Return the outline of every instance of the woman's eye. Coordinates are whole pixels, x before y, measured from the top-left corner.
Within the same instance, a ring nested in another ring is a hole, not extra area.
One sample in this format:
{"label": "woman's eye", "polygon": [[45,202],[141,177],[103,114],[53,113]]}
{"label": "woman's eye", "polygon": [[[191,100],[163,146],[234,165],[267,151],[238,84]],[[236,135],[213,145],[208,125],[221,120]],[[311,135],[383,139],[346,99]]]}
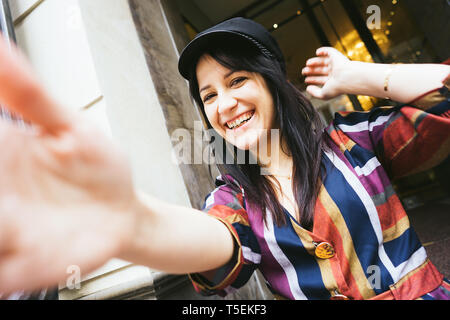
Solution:
{"label": "woman's eye", "polygon": [[247,79],[246,77],[240,77],[233,79],[231,83],[232,86],[237,85],[241,83]]}
{"label": "woman's eye", "polygon": [[203,99],[203,103],[205,103],[209,100],[214,97],[214,94],[210,94],[206,95]]}

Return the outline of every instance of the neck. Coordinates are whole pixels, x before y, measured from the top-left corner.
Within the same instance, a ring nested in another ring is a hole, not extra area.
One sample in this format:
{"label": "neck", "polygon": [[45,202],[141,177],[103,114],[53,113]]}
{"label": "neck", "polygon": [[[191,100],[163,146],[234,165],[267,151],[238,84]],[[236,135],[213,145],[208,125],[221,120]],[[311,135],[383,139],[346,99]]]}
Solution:
{"label": "neck", "polygon": [[276,134],[272,131],[268,136],[267,143],[261,142],[259,144],[258,153],[256,156],[257,161],[261,168],[261,174],[279,176],[290,177],[292,173],[293,168],[293,164],[292,157],[285,152],[289,152],[285,140],[281,141],[279,134]]}

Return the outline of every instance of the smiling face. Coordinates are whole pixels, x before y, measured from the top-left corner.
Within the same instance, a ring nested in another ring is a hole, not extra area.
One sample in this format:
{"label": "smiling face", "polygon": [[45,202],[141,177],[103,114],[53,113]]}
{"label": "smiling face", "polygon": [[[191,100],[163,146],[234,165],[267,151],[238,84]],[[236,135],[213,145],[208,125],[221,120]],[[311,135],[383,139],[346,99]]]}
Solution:
{"label": "smiling face", "polygon": [[220,64],[209,55],[205,55],[200,58],[196,68],[196,72],[200,97],[203,103],[205,113],[212,127],[228,142],[243,150],[247,150],[255,146],[266,131],[275,127],[275,109],[272,96],[263,77],[259,74],[246,71],[233,71]]}

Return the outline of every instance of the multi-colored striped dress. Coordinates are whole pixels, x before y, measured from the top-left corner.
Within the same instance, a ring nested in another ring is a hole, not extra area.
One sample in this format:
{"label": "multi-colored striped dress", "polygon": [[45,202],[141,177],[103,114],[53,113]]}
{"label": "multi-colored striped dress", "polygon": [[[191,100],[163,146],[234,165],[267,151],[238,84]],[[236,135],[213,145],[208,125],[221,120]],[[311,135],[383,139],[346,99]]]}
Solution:
{"label": "multi-colored striped dress", "polygon": [[204,211],[222,221],[234,236],[235,252],[232,260],[225,266],[204,274],[195,273],[190,276],[196,290],[201,293],[225,295],[246,283],[256,268],[261,271],[269,288],[277,298],[303,299],[449,299],[450,285],[427,257],[427,253],[410,224],[405,211],[391,184],[391,179],[431,168],[449,156],[450,147],[450,98],[448,85],[428,93],[410,104],[396,107],[383,107],[364,112],[339,112],[324,132],[332,148],[323,154],[322,160],[328,172],[322,183],[316,203],[313,230],[309,231],[301,227],[294,217],[285,209],[288,224],[279,228],[273,221],[271,215],[267,213],[267,224],[263,223],[262,214],[248,208],[244,192],[236,180],[236,189],[226,184],[220,175],[216,181],[217,188],[206,197]]}

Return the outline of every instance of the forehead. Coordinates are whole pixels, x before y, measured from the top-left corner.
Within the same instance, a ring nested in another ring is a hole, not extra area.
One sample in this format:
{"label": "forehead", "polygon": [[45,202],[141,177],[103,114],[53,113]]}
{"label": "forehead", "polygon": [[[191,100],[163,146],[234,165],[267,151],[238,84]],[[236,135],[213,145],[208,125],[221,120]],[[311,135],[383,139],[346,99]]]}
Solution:
{"label": "forehead", "polygon": [[208,54],[203,54],[199,59],[196,68],[196,73],[197,79],[199,83],[206,78],[213,76],[224,76],[231,72],[231,70],[217,62],[217,61]]}

